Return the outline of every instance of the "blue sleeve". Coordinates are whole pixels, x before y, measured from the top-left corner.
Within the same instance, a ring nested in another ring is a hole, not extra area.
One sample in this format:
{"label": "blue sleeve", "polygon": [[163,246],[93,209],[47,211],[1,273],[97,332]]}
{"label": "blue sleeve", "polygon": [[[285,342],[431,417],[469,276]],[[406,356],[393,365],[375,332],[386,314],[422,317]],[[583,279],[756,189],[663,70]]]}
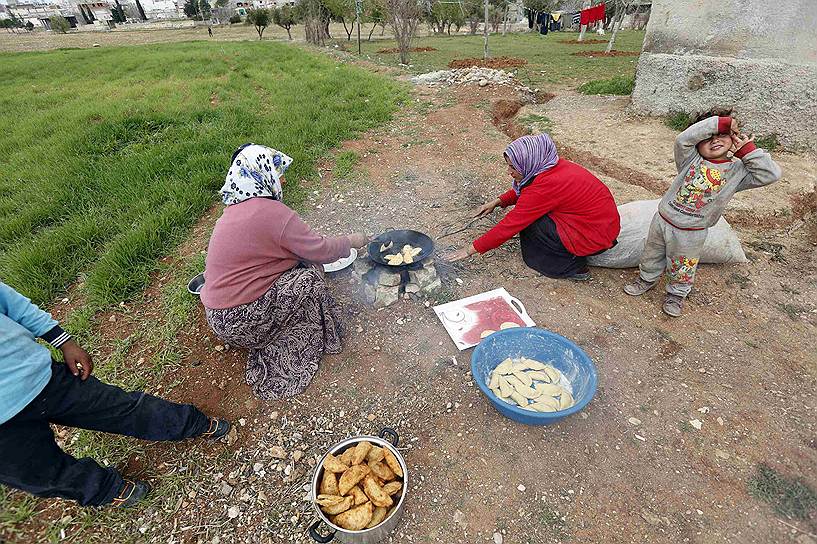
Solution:
{"label": "blue sleeve", "polygon": [[58,326],[58,322],[52,318],[50,314],[42,310],[28,299],[4,283],[0,281],[0,311],[11,319],[30,331],[35,337],[43,337]]}

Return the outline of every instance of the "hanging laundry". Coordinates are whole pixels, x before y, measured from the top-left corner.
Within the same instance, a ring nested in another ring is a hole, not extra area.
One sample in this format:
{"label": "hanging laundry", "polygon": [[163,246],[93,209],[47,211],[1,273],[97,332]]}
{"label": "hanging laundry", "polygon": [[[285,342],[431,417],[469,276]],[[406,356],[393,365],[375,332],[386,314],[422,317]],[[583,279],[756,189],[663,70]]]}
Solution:
{"label": "hanging laundry", "polygon": [[532,29],[534,24],[534,12],[531,10],[526,8],[525,11],[527,16],[529,29]]}
{"label": "hanging laundry", "polygon": [[540,34],[544,35],[548,34],[549,24],[551,17],[550,13],[539,13],[537,17],[537,23],[539,26],[539,30]]}
{"label": "hanging laundry", "polygon": [[582,10],[580,16],[580,25],[589,25],[601,20],[603,21],[605,17],[605,3],[602,2],[601,4]]}
{"label": "hanging laundry", "polygon": [[572,24],[575,25],[576,25],[580,24],[580,20],[581,16],[580,12],[575,12],[577,13],[572,14]]}
{"label": "hanging laundry", "polygon": [[553,19],[553,21],[558,22],[562,14],[562,12],[558,11],[554,12],[552,12],[551,15]]}

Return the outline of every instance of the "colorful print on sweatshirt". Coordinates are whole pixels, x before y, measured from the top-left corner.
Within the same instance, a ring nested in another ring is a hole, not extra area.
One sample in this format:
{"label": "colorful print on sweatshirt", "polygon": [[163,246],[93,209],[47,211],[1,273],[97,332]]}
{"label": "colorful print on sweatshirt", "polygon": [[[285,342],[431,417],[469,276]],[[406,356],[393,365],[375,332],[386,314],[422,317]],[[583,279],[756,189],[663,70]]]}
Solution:
{"label": "colorful print on sweatshirt", "polygon": [[682,183],[680,186],[673,202],[677,206],[688,211],[698,211],[715,199],[722,188],[725,177],[720,169],[719,170],[702,162],[697,165],[694,163],[690,165]]}

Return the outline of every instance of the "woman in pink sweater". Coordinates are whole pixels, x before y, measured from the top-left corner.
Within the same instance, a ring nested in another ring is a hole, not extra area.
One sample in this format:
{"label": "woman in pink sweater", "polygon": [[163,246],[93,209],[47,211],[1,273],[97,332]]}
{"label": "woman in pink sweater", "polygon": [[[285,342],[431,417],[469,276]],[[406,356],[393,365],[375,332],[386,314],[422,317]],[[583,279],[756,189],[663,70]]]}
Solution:
{"label": "woman in pink sweater", "polygon": [[209,324],[217,335],[226,342],[250,350],[246,378],[256,395],[267,401],[300,394],[309,384],[324,353],[340,353],[342,346],[339,312],[329,292],[321,270],[313,265],[328,263],[349,255],[351,247],[363,247],[369,240],[361,233],[337,237],[323,237],[311,230],[298,215],[281,201],[284,172],[292,162],[291,158],[273,149],[255,144],[246,144],[235,152],[221,192],[226,208],[213,229],[206,260],[205,283],[201,295]]}

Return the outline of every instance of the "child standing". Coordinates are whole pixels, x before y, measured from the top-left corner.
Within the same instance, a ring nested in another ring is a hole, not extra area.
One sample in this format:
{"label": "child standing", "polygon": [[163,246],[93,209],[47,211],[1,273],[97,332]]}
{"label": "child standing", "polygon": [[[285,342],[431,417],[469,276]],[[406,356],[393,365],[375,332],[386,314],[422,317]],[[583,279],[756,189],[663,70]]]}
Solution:
{"label": "child standing", "polygon": [[[699,260],[709,228],[717,223],[730,199],[738,191],[769,185],[781,178],[781,169],[771,158],[769,153],[755,146],[753,136],[748,137],[739,133],[737,122],[729,116],[712,116],[693,124],[676,138],[674,153],[678,175],[661,201],[651,224],[640,264],[640,275],[634,282],[625,286],[623,291],[632,296],[640,296],[655,286],[663,273],[667,273],[666,296],[662,311],[675,318],[681,315],[683,302],[691,290]],[[731,151],[734,158],[727,158]]]}

